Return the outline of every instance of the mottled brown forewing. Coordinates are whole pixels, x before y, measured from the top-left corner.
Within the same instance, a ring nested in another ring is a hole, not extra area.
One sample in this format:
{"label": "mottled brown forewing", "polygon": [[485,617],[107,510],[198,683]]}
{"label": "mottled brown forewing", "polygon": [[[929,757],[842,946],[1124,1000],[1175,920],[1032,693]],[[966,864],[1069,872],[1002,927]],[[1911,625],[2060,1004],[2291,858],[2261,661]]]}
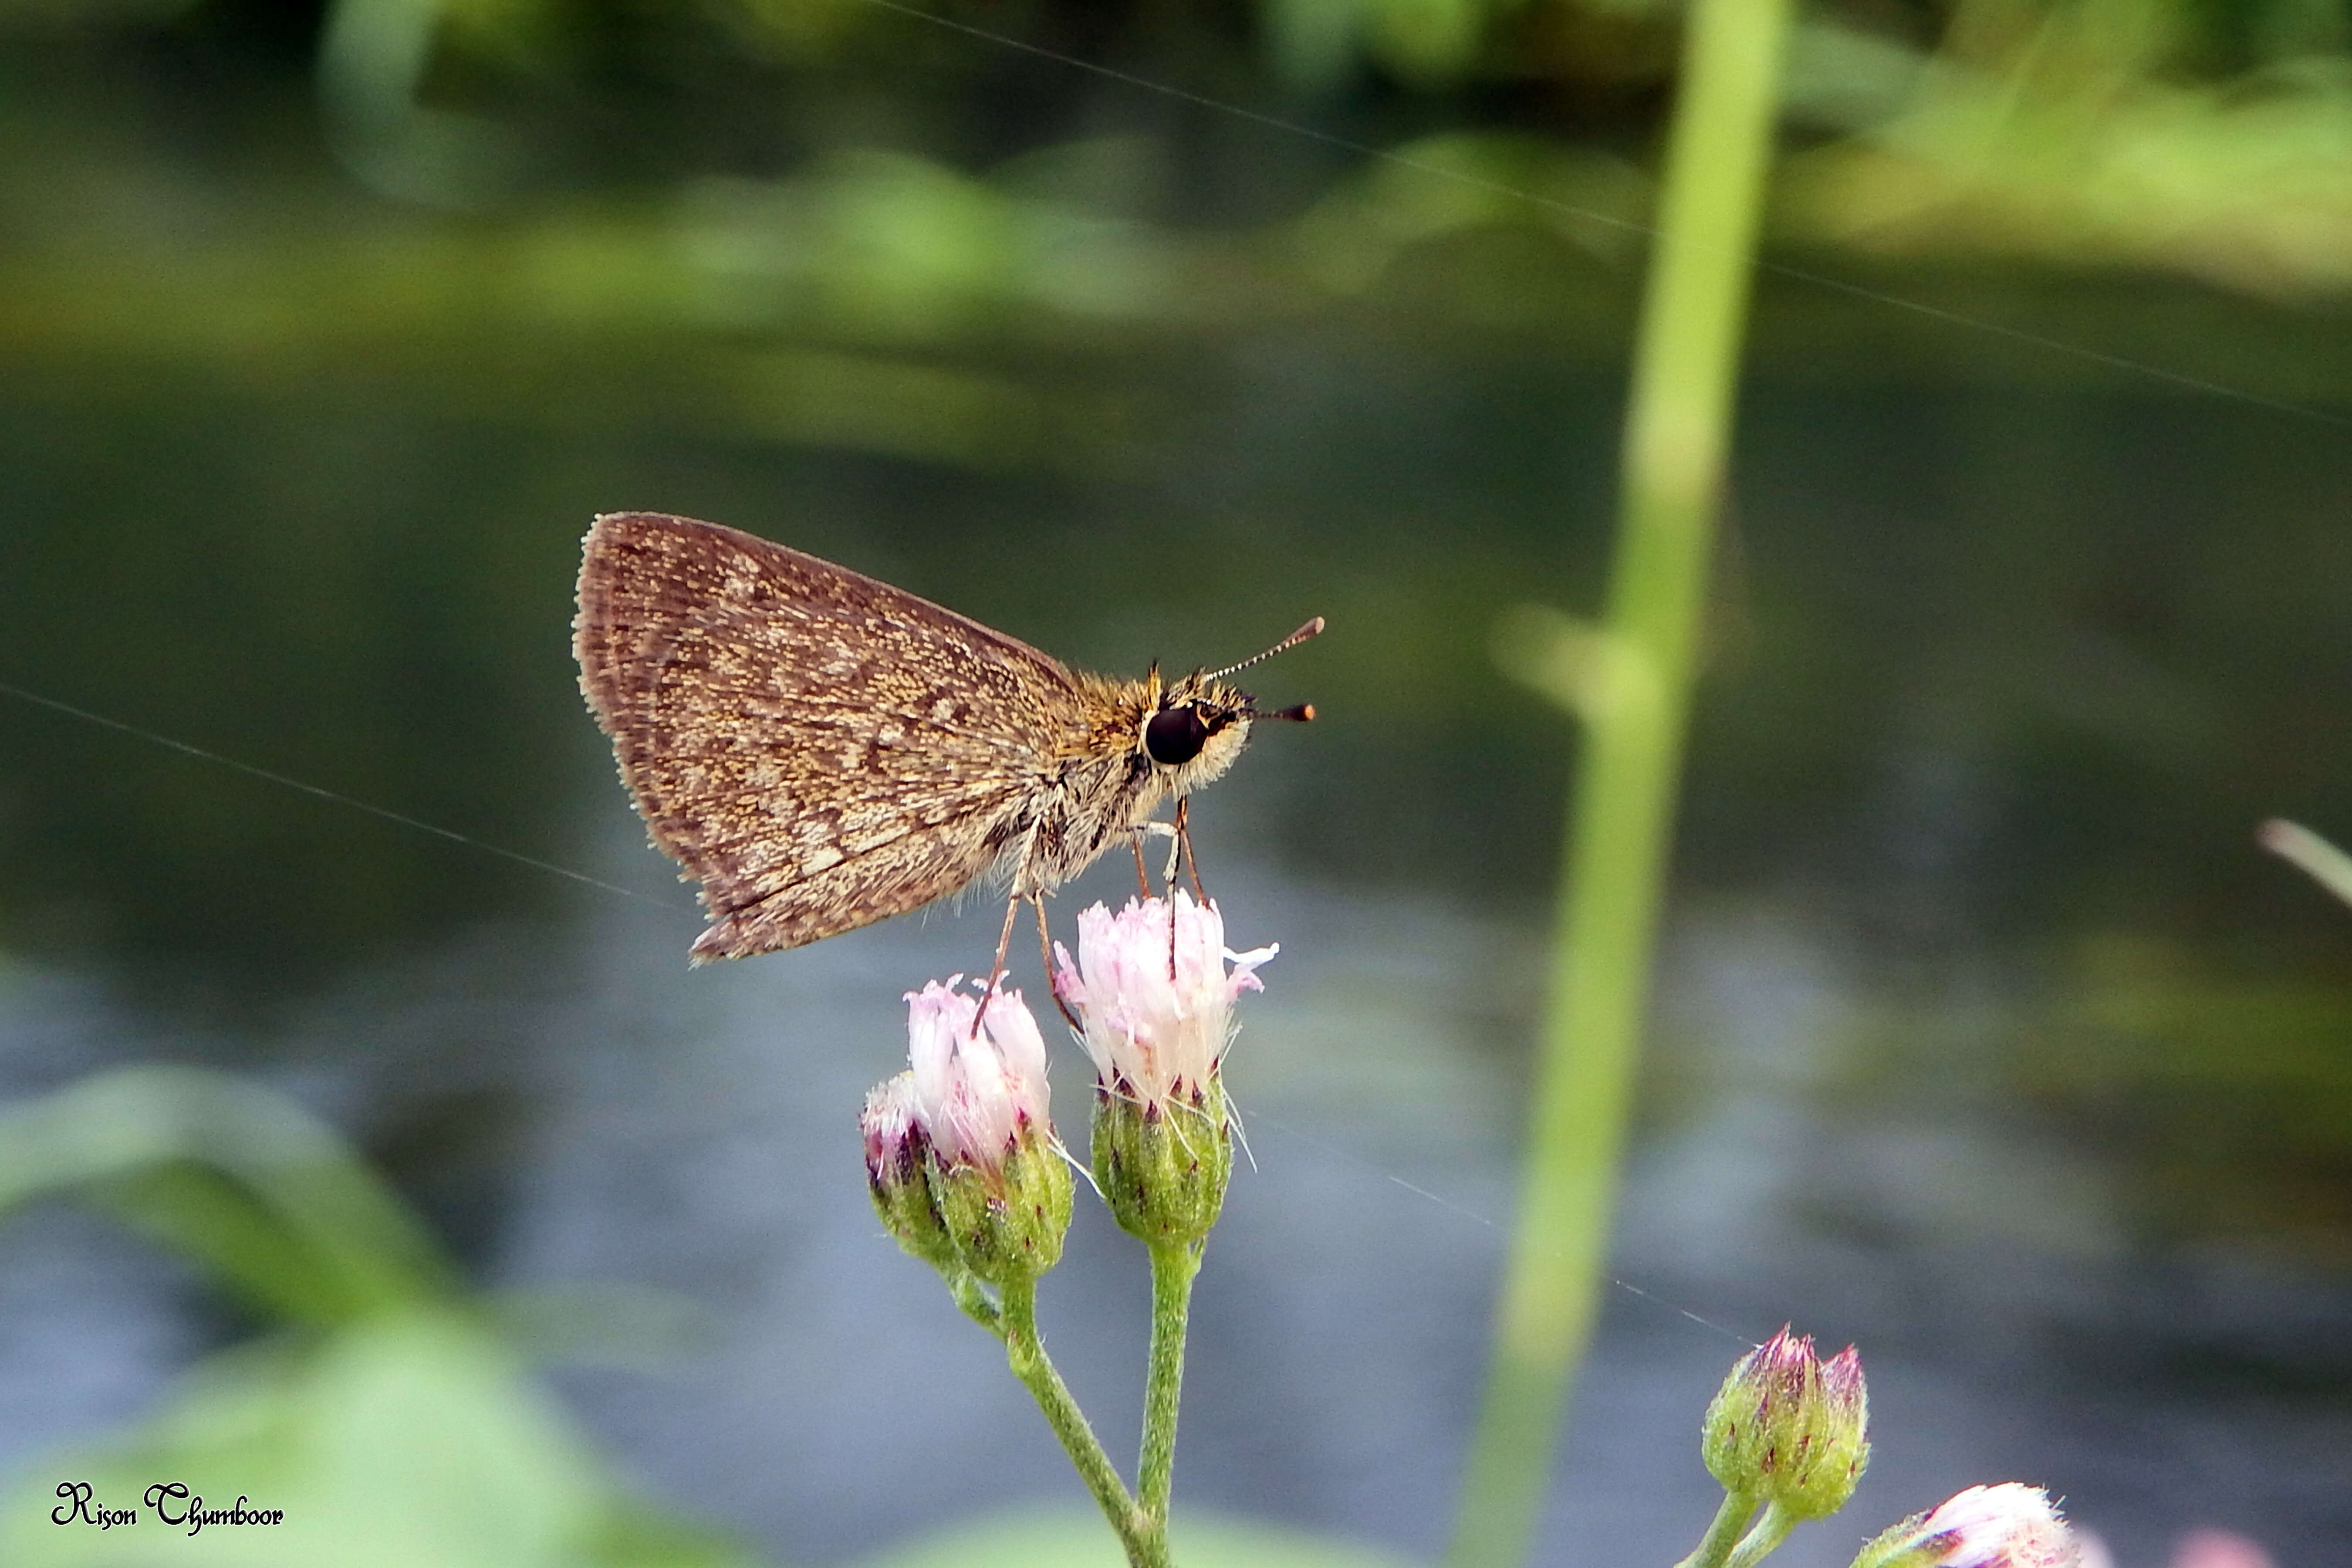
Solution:
{"label": "mottled brown forewing", "polygon": [[1076,685],[1065,667],[1034,648],[892,586],[738,531],[659,513],[600,516],[584,541],[574,642],[585,698],[614,745],[622,775],[656,844],[697,879],[712,922],[691,950],[697,962],[790,948],[909,910],[971,882],[1004,851],[1065,737],[1085,733]]}

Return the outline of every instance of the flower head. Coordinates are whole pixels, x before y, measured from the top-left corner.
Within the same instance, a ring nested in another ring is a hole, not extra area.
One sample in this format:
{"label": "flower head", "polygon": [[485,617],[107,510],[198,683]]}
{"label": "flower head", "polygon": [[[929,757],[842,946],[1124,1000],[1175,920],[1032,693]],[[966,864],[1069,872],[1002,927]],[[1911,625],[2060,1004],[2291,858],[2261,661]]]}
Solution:
{"label": "flower head", "polygon": [[1820,1362],[1810,1336],[1795,1336],[1785,1328],[1734,1365],[1703,1421],[1703,1454],[1710,1471],[1726,1489],[1775,1503],[1800,1519],[1824,1518],[1843,1507],[1868,1461],[1866,1391],[1857,1351],[1851,1346],[1826,1363]]}
{"label": "flower head", "polygon": [[913,1074],[904,1071],[870,1091],[860,1121],[872,1198],[886,1226],[908,1252],[939,1268],[954,1264],[953,1247],[929,1188],[928,1167],[929,1142],[916,1118]]}
{"label": "flower head", "polygon": [[943,1163],[999,1170],[1024,1127],[1044,1131],[1048,1125],[1047,1054],[1039,1028],[1018,992],[997,991],[982,1015],[980,998],[957,989],[963,977],[957,975],[908,994],[912,1115]]}
{"label": "flower head", "polygon": [[1078,959],[1057,946],[1055,993],[1079,1016],[1081,1040],[1097,1068],[1097,1099],[1092,1142],[1096,1183],[1122,1228],[1155,1246],[1197,1246],[1218,1216],[1232,1168],[1234,1135],[1219,1068],[1234,1031],[1232,1005],[1242,991],[1262,988],[1254,970],[1276,955],[1275,946],[1237,954],[1225,948],[1221,913],[1179,890],[1171,900],[1133,900],[1116,915],[1099,904],[1080,913]]}
{"label": "flower head", "polygon": [[1855,1561],[1871,1568],[2074,1568],[2080,1560],[2079,1544],[2044,1490],[2020,1482],[1968,1488],[1927,1514],[1914,1516],[1880,1535]]}
{"label": "flower head", "polygon": [[1172,900],[1131,900],[1115,915],[1100,903],[1080,913],[1077,959],[1057,943],[1054,990],[1082,1019],[1084,1044],[1102,1084],[1150,1108],[1191,1099],[1216,1075],[1233,1032],[1231,1007],[1242,991],[1263,988],[1254,971],[1276,954],[1276,944],[1237,954],[1225,947],[1222,915],[1214,903],[1200,903],[1180,889]]}
{"label": "flower head", "polygon": [[902,1072],[869,1091],[860,1121],[870,1182],[878,1188],[898,1186],[909,1179],[920,1179],[928,1141],[915,1121],[912,1073]]}
{"label": "flower head", "polygon": [[2075,1542],[2054,1505],[2042,1489],[2018,1482],[1968,1488],[1928,1513],[1922,1531],[1936,1544],[1937,1568],[2066,1568],[2076,1561]]}
{"label": "flower head", "polygon": [[974,1277],[997,1286],[1035,1278],[1057,1261],[1071,1213],[1071,1175],[1047,1118],[1046,1051],[1036,1023],[1017,993],[1000,990],[985,997],[962,992],[960,974],[908,994],[910,1069],[871,1091],[862,1122],[870,1183],[878,1212],[905,1249],[956,1278]]}

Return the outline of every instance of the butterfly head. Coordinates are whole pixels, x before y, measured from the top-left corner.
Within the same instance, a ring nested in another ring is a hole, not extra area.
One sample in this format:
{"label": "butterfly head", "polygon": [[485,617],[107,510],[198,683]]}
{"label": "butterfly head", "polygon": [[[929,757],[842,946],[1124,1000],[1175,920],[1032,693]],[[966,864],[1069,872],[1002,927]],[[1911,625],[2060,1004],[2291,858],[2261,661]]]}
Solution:
{"label": "butterfly head", "polygon": [[1225,773],[1245,744],[1253,722],[1259,720],[1311,721],[1315,710],[1308,703],[1274,710],[1258,710],[1253,694],[1225,685],[1222,678],[1251,666],[1318,633],[1324,625],[1318,616],[1263,654],[1225,669],[1195,671],[1161,687],[1156,670],[1150,684],[1155,694],[1141,727],[1140,742],[1144,753],[1170,780],[1171,792],[1181,795]]}

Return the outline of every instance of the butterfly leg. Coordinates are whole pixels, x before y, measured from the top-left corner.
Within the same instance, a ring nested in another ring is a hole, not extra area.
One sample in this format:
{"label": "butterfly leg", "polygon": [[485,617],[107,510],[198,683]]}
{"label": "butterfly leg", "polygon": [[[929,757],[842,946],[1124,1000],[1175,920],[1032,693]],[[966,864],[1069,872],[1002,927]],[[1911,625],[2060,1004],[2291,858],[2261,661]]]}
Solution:
{"label": "butterfly leg", "polygon": [[1142,898],[1147,900],[1155,896],[1144,870],[1140,841],[1143,837],[1165,837],[1171,839],[1171,852],[1163,872],[1163,879],[1172,891],[1174,875],[1177,864],[1177,828],[1170,824],[1153,821],[1139,824],[1130,829],[1139,868],[1139,879]]}
{"label": "butterfly leg", "polygon": [[1197,899],[1204,905],[1209,901],[1198,871],[1197,861],[1189,834],[1189,796],[1178,798],[1175,825],[1177,843],[1171,847],[1171,855],[1168,879],[1172,883],[1175,866],[1175,850],[1180,848]]}
{"label": "butterfly leg", "polygon": [[1171,983],[1178,979],[1177,948],[1176,895],[1175,876],[1186,843],[1187,797],[1179,796],[1175,824],[1168,829],[1171,838],[1170,851],[1162,879],[1168,889],[1167,903],[1169,930],[1169,975]]}
{"label": "butterfly leg", "polygon": [[1130,836],[1130,846],[1133,852],[1140,898],[1147,900],[1152,896],[1141,845],[1142,831],[1139,829]]}
{"label": "butterfly leg", "polygon": [[[1042,898],[1036,891],[1025,893],[1021,890],[1024,885],[1033,886],[1030,871],[1037,837],[1037,829],[1033,825],[1024,841],[1021,870],[1015,878],[993,963],[980,1006],[976,1011],[969,1037],[976,1040],[990,1001],[993,998],[1006,971],[1006,958],[1018,911],[1024,899]],[[1051,971],[1049,965],[1046,976],[1050,986]],[[1040,900],[1041,923],[1043,916]]]}
{"label": "butterfly leg", "polygon": [[1030,900],[1036,912],[1041,949],[1041,958],[1047,979],[1048,989],[1065,1020],[1074,1031],[1083,1032],[1083,1025],[1054,985],[1054,964],[1045,911],[1042,893],[1031,894]]}
{"label": "butterfly leg", "polygon": [[989,1003],[993,999],[1006,970],[1005,961],[1017,915],[1024,900],[1023,896],[1016,893],[1008,901],[1007,910],[993,963],[980,1006],[975,1014],[970,1037],[976,1039]]}

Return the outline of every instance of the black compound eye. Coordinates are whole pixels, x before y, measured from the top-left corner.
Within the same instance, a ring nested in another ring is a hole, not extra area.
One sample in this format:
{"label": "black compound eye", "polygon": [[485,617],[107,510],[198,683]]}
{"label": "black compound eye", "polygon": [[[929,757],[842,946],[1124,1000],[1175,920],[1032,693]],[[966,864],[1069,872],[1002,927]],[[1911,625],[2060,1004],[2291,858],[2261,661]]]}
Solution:
{"label": "black compound eye", "polygon": [[1194,707],[1187,706],[1160,711],[1146,723],[1144,736],[1146,750],[1155,763],[1169,766],[1179,765],[1198,757],[1212,730]]}

